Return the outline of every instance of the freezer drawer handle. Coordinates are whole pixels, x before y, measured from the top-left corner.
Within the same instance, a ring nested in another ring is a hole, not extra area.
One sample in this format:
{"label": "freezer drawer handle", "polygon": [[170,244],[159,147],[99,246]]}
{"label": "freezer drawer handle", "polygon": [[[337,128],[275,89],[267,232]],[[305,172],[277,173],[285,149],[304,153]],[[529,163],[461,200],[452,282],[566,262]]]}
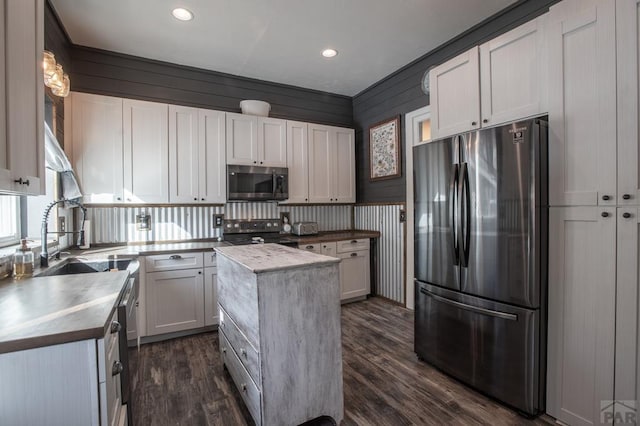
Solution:
{"label": "freezer drawer handle", "polygon": [[517,321],[517,315],[513,314],[496,311],[492,310],[469,305],[447,299],[429,292],[422,287],[420,290],[421,293],[433,298],[438,301],[444,303],[452,305],[458,308],[470,311],[481,314],[509,320],[513,321]]}

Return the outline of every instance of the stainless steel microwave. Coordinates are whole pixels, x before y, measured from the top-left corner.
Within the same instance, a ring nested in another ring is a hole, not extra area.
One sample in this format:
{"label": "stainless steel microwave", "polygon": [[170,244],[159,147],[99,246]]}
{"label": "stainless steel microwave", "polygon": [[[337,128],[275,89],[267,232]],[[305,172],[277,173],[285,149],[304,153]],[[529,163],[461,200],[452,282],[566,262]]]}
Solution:
{"label": "stainless steel microwave", "polygon": [[227,165],[227,201],[279,201],[288,199],[288,168],[283,168],[234,165]]}

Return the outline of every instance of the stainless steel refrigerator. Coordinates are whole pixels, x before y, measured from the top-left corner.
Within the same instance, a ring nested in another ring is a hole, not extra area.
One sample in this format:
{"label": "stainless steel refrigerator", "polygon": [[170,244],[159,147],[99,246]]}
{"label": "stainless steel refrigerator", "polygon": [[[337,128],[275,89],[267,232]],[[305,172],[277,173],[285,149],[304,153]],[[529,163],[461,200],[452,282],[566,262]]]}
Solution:
{"label": "stainless steel refrigerator", "polygon": [[546,330],[547,176],[547,122],[542,119],[533,119],[459,135],[414,147],[415,229],[415,350],[419,357],[454,377],[526,414],[536,415],[544,410]]}

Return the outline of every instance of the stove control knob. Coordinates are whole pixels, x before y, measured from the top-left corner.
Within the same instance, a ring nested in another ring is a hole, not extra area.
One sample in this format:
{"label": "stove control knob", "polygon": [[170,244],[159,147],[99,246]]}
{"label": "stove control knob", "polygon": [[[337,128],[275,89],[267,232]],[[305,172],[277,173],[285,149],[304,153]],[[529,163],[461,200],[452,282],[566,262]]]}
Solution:
{"label": "stove control knob", "polygon": [[241,226],[238,224],[234,224],[234,228],[238,228]]}
{"label": "stove control knob", "polygon": [[271,223],[266,223],[268,224],[265,226],[270,227],[273,225]]}

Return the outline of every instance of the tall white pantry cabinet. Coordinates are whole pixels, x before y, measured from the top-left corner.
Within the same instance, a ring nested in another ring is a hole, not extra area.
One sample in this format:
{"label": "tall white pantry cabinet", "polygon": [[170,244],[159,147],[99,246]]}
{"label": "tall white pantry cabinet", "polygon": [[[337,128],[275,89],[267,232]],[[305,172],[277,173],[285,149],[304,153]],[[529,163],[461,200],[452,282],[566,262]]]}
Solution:
{"label": "tall white pantry cabinet", "polygon": [[615,413],[623,416],[630,403],[637,407],[639,394],[638,319],[639,208],[638,199],[640,184],[638,169],[639,70],[638,65],[640,0],[565,0],[550,8],[548,33],[549,71],[549,204],[549,298],[547,412],[562,422],[579,425],[599,424]]}

